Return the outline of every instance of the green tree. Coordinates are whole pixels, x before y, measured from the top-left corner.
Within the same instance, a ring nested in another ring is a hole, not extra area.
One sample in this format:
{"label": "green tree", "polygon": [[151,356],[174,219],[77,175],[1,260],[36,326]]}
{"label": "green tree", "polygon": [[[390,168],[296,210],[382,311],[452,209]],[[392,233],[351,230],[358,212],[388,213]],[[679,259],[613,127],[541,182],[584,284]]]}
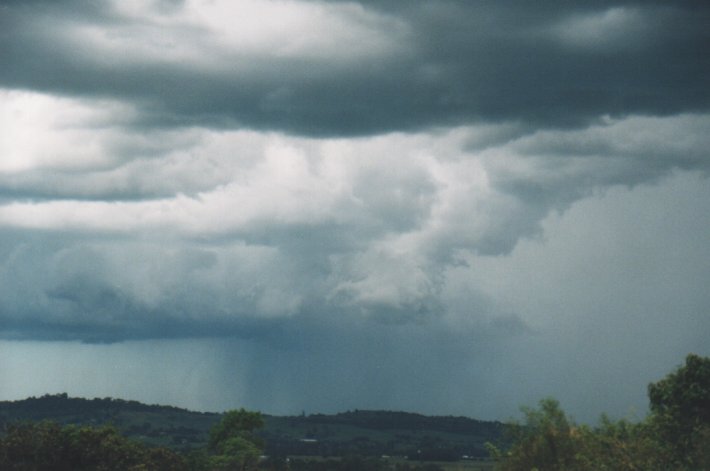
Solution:
{"label": "green tree", "polygon": [[702,462],[707,462],[710,458],[710,393],[710,359],[689,353],[684,364],[661,380],[648,386],[648,393],[651,411],[650,424],[655,430],[667,453],[671,455],[678,465],[694,468]]}
{"label": "green tree", "polygon": [[490,447],[493,455],[499,462],[497,468],[502,471],[560,470],[593,471],[664,471],[668,470],[667,461],[661,460],[657,448],[656,437],[646,423],[634,423],[624,420],[614,421],[604,416],[597,427],[576,424],[567,416],[554,399],[546,399],[541,401],[538,409],[524,408],[525,423],[512,425],[509,431],[513,444],[507,452],[502,452],[494,447]]}
{"label": "green tree", "polygon": [[249,411],[242,409],[232,410],[225,413],[221,421],[211,429],[209,439],[209,448],[214,454],[210,459],[210,465],[219,470],[239,470],[239,471],[256,469],[260,457],[263,451],[264,445],[262,440],[254,434],[255,430],[263,427],[264,423],[261,413]]}
{"label": "green tree", "polygon": [[179,455],[165,448],[151,448],[122,436],[113,427],[94,427],[62,426],[51,422],[12,424],[0,442],[0,469],[11,471],[177,471],[187,471],[186,461]]}
{"label": "green tree", "polygon": [[578,430],[576,458],[580,464],[580,469],[626,471],[664,471],[669,469],[658,451],[656,436],[652,432],[645,422],[635,423],[623,419],[615,421],[603,415],[597,428],[581,427]]}
{"label": "green tree", "polygon": [[513,424],[507,429],[513,444],[508,453],[503,453],[491,447],[494,456],[502,460],[499,467],[503,471],[534,470],[541,470],[550,471],[576,469],[582,469],[576,455],[579,432],[572,420],[568,418],[555,399],[547,398],[540,401],[539,409],[531,408],[522,408],[525,418],[525,424]]}
{"label": "green tree", "polygon": [[553,398],[541,401],[538,409],[524,409],[525,423],[510,425],[511,445],[505,453],[491,446],[492,455],[499,460],[499,469],[503,471],[568,470],[663,471],[667,470],[682,471],[710,470],[710,359],[691,354],[687,356],[685,364],[659,381],[648,386],[651,413],[643,422],[635,423],[624,420],[614,421],[603,416],[598,427],[577,426],[565,414]]}

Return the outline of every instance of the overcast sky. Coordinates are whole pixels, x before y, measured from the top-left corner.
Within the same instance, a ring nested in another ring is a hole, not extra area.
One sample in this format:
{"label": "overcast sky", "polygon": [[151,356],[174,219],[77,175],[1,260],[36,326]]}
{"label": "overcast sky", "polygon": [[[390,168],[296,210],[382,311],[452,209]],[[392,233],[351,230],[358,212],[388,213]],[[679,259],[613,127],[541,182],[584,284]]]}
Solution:
{"label": "overcast sky", "polygon": [[689,352],[710,356],[710,4],[697,1],[498,1],[113,0],[0,1],[0,400],[62,392],[85,397],[115,397],[215,411],[244,406],[273,414],[388,409],[504,420],[551,394],[578,420],[593,421],[600,415],[644,417],[647,385],[678,366]]}

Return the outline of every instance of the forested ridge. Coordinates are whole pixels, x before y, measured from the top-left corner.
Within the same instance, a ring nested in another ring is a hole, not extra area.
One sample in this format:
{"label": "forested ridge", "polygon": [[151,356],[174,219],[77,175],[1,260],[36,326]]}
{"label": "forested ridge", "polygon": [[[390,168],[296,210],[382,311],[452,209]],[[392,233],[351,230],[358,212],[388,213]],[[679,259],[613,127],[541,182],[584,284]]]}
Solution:
{"label": "forested ridge", "polygon": [[[463,456],[484,460],[488,455],[485,443],[500,440],[504,426],[499,422],[481,421],[464,417],[439,417],[396,411],[353,410],[337,414],[303,414],[295,416],[275,416],[263,415],[263,426],[254,431],[254,435],[263,443],[263,452],[270,456],[313,456],[340,460],[357,456],[366,457],[397,456],[403,459],[456,461]],[[171,406],[149,405],[121,399],[107,398],[86,399],[69,397],[65,393],[12,401],[0,401],[0,430],[5,430],[17,423],[36,423],[48,420],[59,426],[100,428],[108,424],[113,431],[143,445],[162,448],[185,455],[208,448],[210,430],[223,419],[224,414],[195,412]]]}

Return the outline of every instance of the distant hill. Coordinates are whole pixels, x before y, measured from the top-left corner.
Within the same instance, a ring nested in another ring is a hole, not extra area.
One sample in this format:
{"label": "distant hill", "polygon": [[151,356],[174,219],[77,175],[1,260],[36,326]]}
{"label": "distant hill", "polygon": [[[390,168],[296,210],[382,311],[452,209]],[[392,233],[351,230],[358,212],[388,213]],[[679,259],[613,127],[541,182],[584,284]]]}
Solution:
{"label": "distant hill", "polygon": [[153,445],[167,446],[173,448],[194,448],[206,445],[208,430],[220,419],[220,414],[195,412],[170,406],[148,405],[135,401],[107,398],[86,399],[69,397],[65,394],[34,397],[17,401],[0,401],[0,431],[6,424],[21,421],[32,421],[51,420],[61,424],[100,425],[109,424],[114,426],[123,434]]}
{"label": "distant hill", "polygon": [[[267,454],[275,456],[297,455],[340,456],[352,455],[373,456],[398,456],[424,460],[456,460],[462,457],[479,458],[487,456],[484,446],[486,442],[500,442],[503,426],[500,422],[480,421],[463,417],[436,417],[404,412],[355,410],[333,415],[318,414],[295,416],[265,416],[265,426],[260,435],[267,441]],[[148,405],[139,402],[108,398],[83,399],[60,394],[15,401],[0,401],[0,432],[11,422],[51,420],[63,424],[97,425],[110,424],[126,435],[150,444],[185,450],[205,446],[210,428],[220,419],[221,414],[195,412],[170,406]]]}

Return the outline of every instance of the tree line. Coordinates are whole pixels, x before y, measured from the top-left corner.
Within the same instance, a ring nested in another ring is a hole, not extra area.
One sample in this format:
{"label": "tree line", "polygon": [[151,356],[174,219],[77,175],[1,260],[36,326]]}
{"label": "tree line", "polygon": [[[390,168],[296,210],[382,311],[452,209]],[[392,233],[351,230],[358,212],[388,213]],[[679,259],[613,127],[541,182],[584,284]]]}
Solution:
{"label": "tree line", "polygon": [[195,450],[185,454],[162,447],[152,447],[123,436],[116,428],[109,426],[94,427],[90,426],[62,425],[50,421],[34,422],[23,422],[9,425],[0,439],[0,469],[8,471],[215,471],[239,470],[243,471],[256,469],[263,451],[263,442],[253,432],[264,424],[260,413],[241,409],[226,412],[221,421],[211,429],[207,448]]}

